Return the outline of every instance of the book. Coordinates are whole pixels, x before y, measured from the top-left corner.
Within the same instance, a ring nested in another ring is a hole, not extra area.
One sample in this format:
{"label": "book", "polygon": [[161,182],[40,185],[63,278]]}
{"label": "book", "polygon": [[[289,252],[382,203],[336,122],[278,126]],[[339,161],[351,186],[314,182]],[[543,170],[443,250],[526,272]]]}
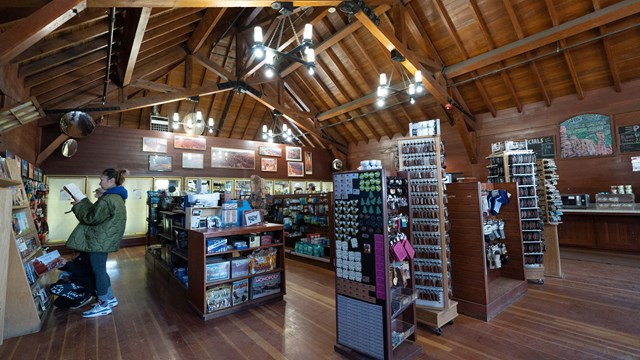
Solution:
{"label": "book", "polygon": [[65,185],[64,184],[63,188],[77,203],[87,197],[77,185],[73,183],[70,183]]}
{"label": "book", "polygon": [[62,259],[57,249],[53,251],[38,257],[33,261],[33,265],[36,272],[38,276],[46,272],[59,267],[62,266]]}
{"label": "book", "polygon": [[16,236],[26,233],[29,229],[29,225],[26,212],[22,211],[18,212],[13,213],[13,217],[12,226],[14,232]]}

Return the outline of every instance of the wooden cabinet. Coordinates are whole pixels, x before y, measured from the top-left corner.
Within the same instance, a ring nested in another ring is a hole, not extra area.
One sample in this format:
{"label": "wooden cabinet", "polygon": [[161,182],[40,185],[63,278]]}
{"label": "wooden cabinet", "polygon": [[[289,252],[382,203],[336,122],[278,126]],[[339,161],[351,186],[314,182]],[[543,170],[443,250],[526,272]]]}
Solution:
{"label": "wooden cabinet", "polygon": [[599,211],[597,209],[564,209],[563,221],[558,227],[558,236],[560,245],[607,250],[627,251],[640,252],[640,213],[620,211]]}
{"label": "wooden cabinet", "polygon": [[[281,299],[286,292],[284,247],[283,240],[284,236],[283,225],[267,223],[260,225],[214,229],[188,230],[188,287],[187,291],[188,301],[200,316],[206,320],[212,319],[255,306],[270,300]],[[276,251],[274,269],[253,273],[249,270],[248,275],[217,280],[207,281],[207,264],[216,263],[209,260],[224,257],[226,261],[242,256],[246,257],[256,250],[272,248]],[[230,242],[233,237],[241,236],[250,234],[272,235],[272,244],[249,248],[241,250],[235,250],[212,253],[207,253],[207,240],[218,238],[225,238]],[[209,291],[224,287],[232,288],[233,284],[244,280],[248,287],[246,291],[248,295],[246,301],[235,305],[221,306],[220,309],[212,310],[207,297]],[[268,295],[260,296],[252,290],[261,285],[256,280],[268,279],[272,280],[267,284]]]}
{"label": "wooden cabinet", "polygon": [[[447,193],[449,198],[449,219],[451,223],[451,253],[453,297],[458,303],[458,310],[462,313],[486,321],[490,320],[527,292],[523,262],[523,245],[520,224],[520,212],[516,184],[508,183],[500,184],[454,183],[448,185]],[[504,242],[507,250],[508,262],[498,269],[490,269],[487,262],[483,229],[482,198],[482,190],[488,191],[501,188],[512,194],[509,204],[502,205],[496,218],[504,221]]]}

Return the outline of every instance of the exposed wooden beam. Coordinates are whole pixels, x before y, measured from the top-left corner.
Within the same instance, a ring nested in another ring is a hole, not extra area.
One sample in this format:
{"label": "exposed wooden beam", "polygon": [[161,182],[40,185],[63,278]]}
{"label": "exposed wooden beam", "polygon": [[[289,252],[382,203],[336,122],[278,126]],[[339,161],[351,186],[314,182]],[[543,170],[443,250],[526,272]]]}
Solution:
{"label": "exposed wooden beam", "polygon": [[[134,1],[128,0],[87,0],[87,7],[109,8],[110,7],[124,8],[129,7],[156,7],[160,8],[183,7],[212,7],[216,8],[229,7],[270,7],[273,1],[269,0],[138,0]],[[309,6],[314,7],[327,7],[332,6],[336,7],[342,2],[339,0],[295,0],[292,5],[295,7]]]}
{"label": "exposed wooden beam", "polygon": [[55,152],[60,145],[65,141],[70,138],[67,134],[62,133],[55,139],[41,152],[37,155],[36,160],[36,165],[41,166],[48,157]]}
{"label": "exposed wooden beam", "polygon": [[39,9],[20,21],[5,32],[0,34],[0,64],[5,64],[18,55],[42,39],[67,21],[75,16],[86,8],[86,4],[85,0],[54,0]]}
{"label": "exposed wooden beam", "polygon": [[132,81],[130,85],[134,87],[140,88],[157,92],[166,93],[171,93],[181,91],[186,89],[184,88],[179,88],[161,83],[141,79],[137,79]]}
{"label": "exposed wooden beam", "polygon": [[235,79],[235,76],[226,70],[222,67],[200,53],[190,55],[191,58],[207,69],[226,80],[231,80]]}
{"label": "exposed wooden beam", "polygon": [[476,137],[476,132],[468,133],[462,114],[456,111],[452,113],[458,133],[462,141],[471,164],[478,164],[477,154]]}
{"label": "exposed wooden beam", "polygon": [[118,73],[118,79],[122,87],[126,86],[130,84],[133,72],[142,42],[152,8],[144,7],[142,8],[130,8],[125,11],[125,17],[123,30],[120,43],[120,48],[117,67]]}
{"label": "exposed wooden beam", "polygon": [[[603,45],[606,55],[609,68],[614,86],[615,92],[621,92],[621,81],[620,77],[615,60],[614,51],[611,46],[609,38],[603,38]],[[595,10],[599,10],[601,8],[598,0],[592,0],[593,5]],[[599,27],[599,31],[602,36],[607,33],[606,27],[604,25]]]}
{"label": "exposed wooden beam", "polygon": [[[108,43],[107,36],[105,35],[78,46],[57,54],[22,65],[19,69],[19,77],[26,77],[50,70],[53,72],[57,71],[56,67],[60,65],[64,66],[65,63],[75,60],[83,61],[80,59],[89,56],[95,52],[99,52],[102,54],[101,50],[107,48]],[[106,50],[104,52],[104,58],[106,58]]]}
{"label": "exposed wooden beam", "polygon": [[219,22],[222,18],[226,11],[226,8],[217,9],[211,8],[206,11],[206,12],[202,18],[187,44],[187,48],[191,54],[197,53],[211,32]]}
{"label": "exposed wooden beam", "polygon": [[249,124],[253,121],[251,120],[255,119],[254,115],[258,102],[254,101],[253,100],[253,105],[249,114],[249,116],[248,120],[245,125],[241,135],[240,138],[241,139],[245,139],[246,134],[247,136],[247,131],[249,128]]}
{"label": "exposed wooden beam", "polygon": [[92,65],[98,63],[104,70],[104,61],[107,57],[107,53],[106,49],[102,49],[88,55],[60,65],[47,71],[43,71],[34,75],[25,78],[25,87],[30,88],[70,73],[74,73],[80,67]]}
{"label": "exposed wooden beam", "polygon": [[445,69],[445,73],[448,78],[452,78],[458,76],[494,63],[498,61],[506,59],[560,40],[632,15],[640,12],[640,0],[624,0],[615,4],[594,12],[572,20],[501,47],[453,65]]}
{"label": "exposed wooden beam", "polygon": [[[584,99],[585,94],[583,89],[580,83],[573,59],[571,55],[570,50],[567,50],[562,53],[570,73],[578,99],[580,100]],[[558,26],[559,24],[558,16],[555,10],[555,7],[552,1],[548,0],[545,0],[546,7],[554,27]],[[567,43],[565,39],[558,40],[562,48],[567,48]]]}

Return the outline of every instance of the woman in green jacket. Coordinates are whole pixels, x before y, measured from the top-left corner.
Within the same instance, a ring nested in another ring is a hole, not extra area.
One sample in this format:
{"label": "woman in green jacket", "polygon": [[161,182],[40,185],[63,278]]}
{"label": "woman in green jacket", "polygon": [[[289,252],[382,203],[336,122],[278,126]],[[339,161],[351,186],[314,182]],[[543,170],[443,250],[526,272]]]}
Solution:
{"label": "woman in green jacket", "polygon": [[72,209],[79,223],[73,231],[66,245],[69,248],[79,251],[88,253],[96,281],[96,291],[99,299],[93,306],[91,310],[83,312],[83,317],[94,317],[107,315],[112,313],[112,308],[119,304],[112,292],[110,279],[106,269],[107,256],[109,252],[115,252],[119,249],[126,225],[126,214],[125,201],[128,196],[127,190],[122,185],[128,170],[118,170],[111,168],[104,170],[100,178],[100,188],[105,190],[95,203],[91,203],[87,197],[75,203]]}

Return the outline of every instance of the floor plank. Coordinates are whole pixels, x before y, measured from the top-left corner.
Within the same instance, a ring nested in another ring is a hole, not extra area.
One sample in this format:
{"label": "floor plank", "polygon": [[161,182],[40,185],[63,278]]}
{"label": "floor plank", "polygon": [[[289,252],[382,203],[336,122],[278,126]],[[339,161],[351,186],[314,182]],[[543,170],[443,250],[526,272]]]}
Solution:
{"label": "floor plank", "polygon": [[[164,280],[146,269],[143,247],[121,249],[110,259],[109,268],[114,289],[120,304],[110,316],[86,320],[80,316],[81,310],[53,310],[39,333],[6,340],[0,348],[0,359],[301,359],[343,359],[332,350],[335,342],[335,297],[333,272],[295,261],[287,261],[287,294],[284,301],[268,303],[262,307],[205,322],[196,315],[182,296],[185,291],[173,282]],[[530,284],[528,293],[489,323],[460,315],[453,325],[444,326],[444,336],[436,336],[430,329],[419,327],[418,342],[425,350],[424,359],[640,359],[640,266],[639,257],[613,255],[595,262],[593,253],[571,252],[562,261],[564,279],[547,278],[544,285]]]}

